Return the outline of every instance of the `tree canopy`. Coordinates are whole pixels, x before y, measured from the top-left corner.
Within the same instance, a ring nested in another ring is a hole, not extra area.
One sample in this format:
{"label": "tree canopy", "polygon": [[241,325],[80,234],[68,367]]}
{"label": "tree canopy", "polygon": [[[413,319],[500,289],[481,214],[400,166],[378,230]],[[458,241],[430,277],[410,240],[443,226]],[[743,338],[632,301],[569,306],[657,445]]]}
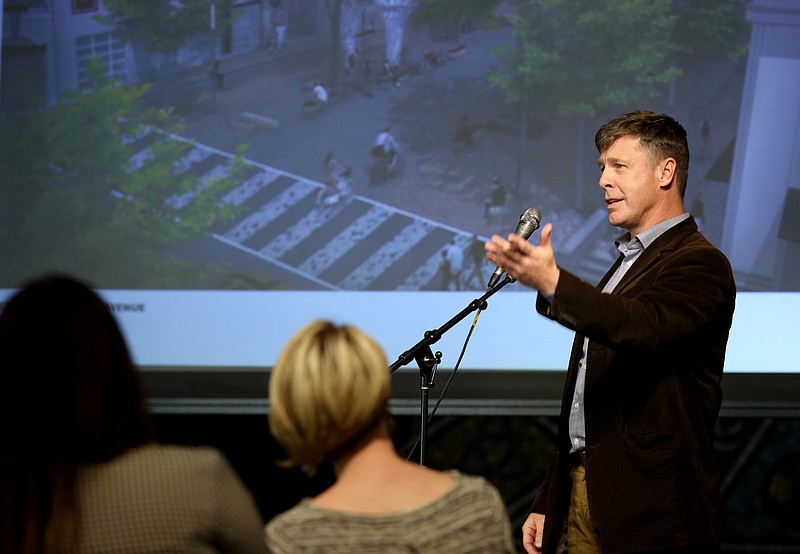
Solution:
{"label": "tree canopy", "polygon": [[177,2],[173,0],[102,0],[110,15],[99,15],[95,18],[105,24],[115,26],[116,32],[125,41],[139,41],[152,50],[162,52],[168,51],[183,45],[188,37],[201,33],[210,33],[213,13],[215,32],[222,32],[230,23],[231,6],[229,0],[194,0],[183,2]]}
{"label": "tree canopy", "polygon": [[670,0],[655,2],[643,0],[536,0],[517,3],[512,23],[516,42],[504,44],[496,53],[504,64],[503,69],[492,76],[493,81],[504,89],[509,99],[513,101],[542,98],[552,101],[561,115],[595,117],[611,107],[634,104],[663,94],[663,85],[682,74],[678,57],[701,47],[715,47],[732,56],[742,55],[746,48],[745,25],[741,10],[743,0]]}
{"label": "tree canopy", "polygon": [[[132,148],[125,142],[147,129],[180,130],[169,113],[144,109],[139,102],[148,87],[124,87],[104,77],[98,63],[89,69],[94,83],[88,90],[65,92],[50,109],[32,114],[18,114],[4,119],[0,132],[0,192],[4,199],[0,214],[4,222],[0,229],[0,247],[5,255],[0,271],[0,286],[14,286],[34,274],[59,269],[110,288],[177,286],[185,281],[196,285],[204,273],[168,255],[169,249],[189,238],[203,236],[217,220],[233,216],[234,207],[219,202],[220,195],[232,185],[242,157],[235,158],[224,175],[204,181],[179,170],[179,162],[191,143],[177,140],[161,140],[152,145],[151,154],[136,167],[131,162]],[[192,201],[179,208],[171,199],[189,193]]]}

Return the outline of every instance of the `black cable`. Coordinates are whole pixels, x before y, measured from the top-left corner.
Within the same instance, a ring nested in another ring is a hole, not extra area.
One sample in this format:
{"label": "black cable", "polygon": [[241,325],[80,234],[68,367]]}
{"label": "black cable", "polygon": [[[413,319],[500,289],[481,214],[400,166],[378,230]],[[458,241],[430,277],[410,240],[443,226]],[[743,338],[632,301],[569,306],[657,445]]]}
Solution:
{"label": "black cable", "polygon": [[[444,397],[459,368],[472,334],[474,330],[481,312],[481,308],[478,308],[463,345],[458,359],[438,399],[430,413],[427,417],[427,421],[430,422],[436,412]],[[409,462],[412,455],[421,441],[421,435],[418,435],[417,439],[410,449],[407,458]]]}

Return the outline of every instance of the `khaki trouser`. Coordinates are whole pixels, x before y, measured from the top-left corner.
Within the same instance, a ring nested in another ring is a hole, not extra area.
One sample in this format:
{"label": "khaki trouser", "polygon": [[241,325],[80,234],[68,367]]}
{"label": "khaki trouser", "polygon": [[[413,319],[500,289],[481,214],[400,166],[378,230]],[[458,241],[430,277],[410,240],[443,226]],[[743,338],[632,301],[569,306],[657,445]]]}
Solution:
{"label": "khaki trouser", "polygon": [[599,542],[590,517],[586,485],[585,470],[584,465],[576,465],[571,469],[572,489],[567,526],[567,546],[569,554],[601,554]]}
{"label": "khaki trouser", "polygon": [[[594,530],[589,511],[584,465],[580,464],[574,466],[571,471],[572,489],[567,525],[567,554],[602,554],[597,536]],[[715,544],[694,545],[650,552],[650,554],[711,554],[719,552],[719,546]]]}

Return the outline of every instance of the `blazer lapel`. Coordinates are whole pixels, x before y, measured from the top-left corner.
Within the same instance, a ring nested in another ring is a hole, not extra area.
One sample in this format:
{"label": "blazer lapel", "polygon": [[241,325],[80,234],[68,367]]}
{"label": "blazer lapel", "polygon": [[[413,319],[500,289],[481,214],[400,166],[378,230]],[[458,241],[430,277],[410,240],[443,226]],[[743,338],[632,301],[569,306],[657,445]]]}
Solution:
{"label": "blazer lapel", "polygon": [[622,254],[620,254],[607,272],[595,287],[602,290],[606,284],[617,270],[621,264],[624,258]]}
{"label": "blazer lapel", "polygon": [[[637,277],[648,270],[651,266],[659,261],[663,253],[673,250],[686,237],[697,229],[693,218],[690,217],[668,230],[654,241],[640,256],[629,269],[615,288],[612,294],[617,294],[625,291],[632,283],[636,281]],[[610,278],[611,270],[604,278],[602,282],[603,284]],[[612,271],[619,265],[619,261],[613,265]]]}

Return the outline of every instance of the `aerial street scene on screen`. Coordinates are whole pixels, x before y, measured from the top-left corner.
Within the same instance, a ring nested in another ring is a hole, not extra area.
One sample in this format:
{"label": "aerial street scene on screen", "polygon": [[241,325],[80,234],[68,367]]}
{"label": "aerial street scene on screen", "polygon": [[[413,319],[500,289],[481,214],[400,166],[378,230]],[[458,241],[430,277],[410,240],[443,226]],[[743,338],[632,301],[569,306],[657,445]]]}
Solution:
{"label": "aerial street scene on screen", "polygon": [[687,128],[692,159],[685,203],[707,238],[731,258],[741,291],[800,291],[800,185],[788,176],[799,160],[794,140],[800,73],[792,42],[751,32],[759,14],[738,0],[706,2],[525,2],[477,0],[269,0],[250,2],[204,0],[142,12],[136,0],[5,3],[4,11],[0,134],[2,207],[0,288],[9,288],[46,269],[60,268],[107,289],[406,291],[485,289],[493,268],[486,263],[482,244],[493,234],[510,234],[524,211],[534,207],[554,228],[552,240],[561,264],[590,282],[597,282],[616,255],[613,242],[622,230],[609,226],[598,179],[594,129],[610,116],[640,108],[670,113]]}

